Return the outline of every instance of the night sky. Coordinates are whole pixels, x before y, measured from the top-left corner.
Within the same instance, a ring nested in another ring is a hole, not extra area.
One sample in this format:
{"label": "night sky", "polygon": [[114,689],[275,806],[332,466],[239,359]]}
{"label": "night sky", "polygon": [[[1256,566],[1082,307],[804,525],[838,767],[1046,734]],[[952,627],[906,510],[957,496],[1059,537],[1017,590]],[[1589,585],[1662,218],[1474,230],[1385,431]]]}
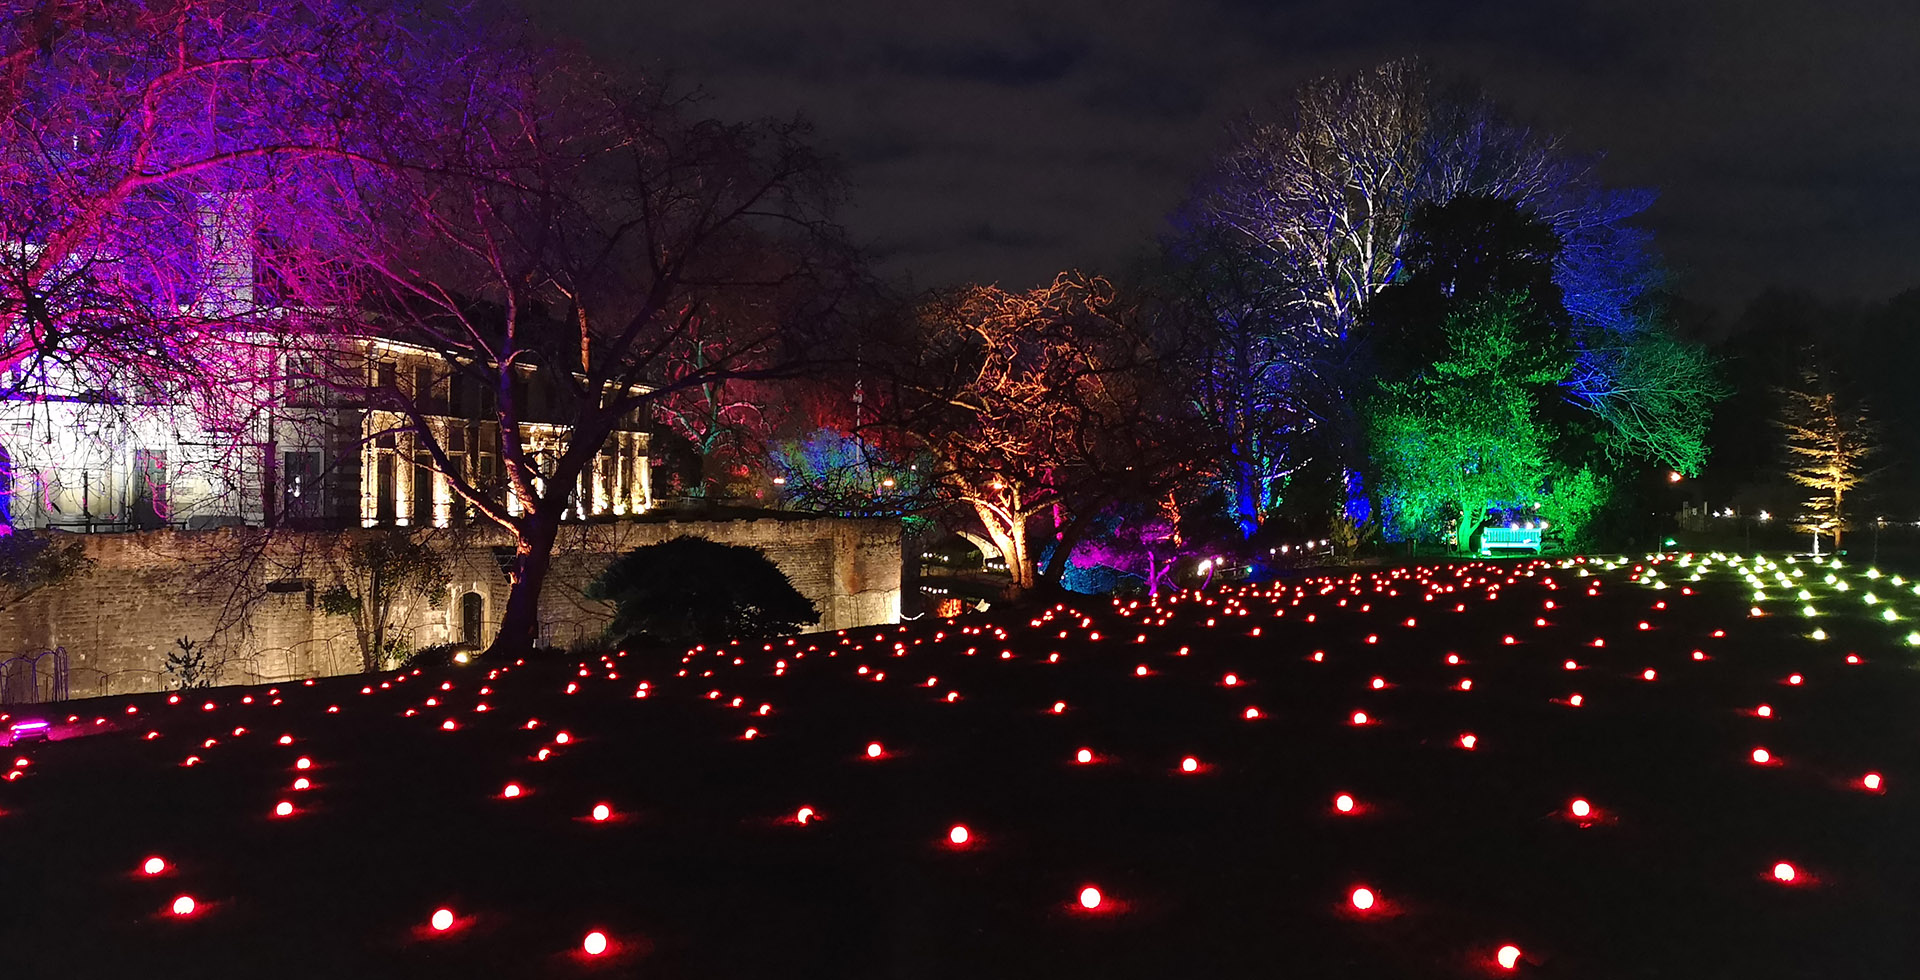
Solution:
{"label": "night sky", "polygon": [[925,287],[984,280],[1022,288],[1067,267],[1114,270],[1160,231],[1220,143],[1224,121],[1286,95],[1303,80],[1414,53],[1428,58],[1443,75],[1472,77],[1525,121],[1565,133],[1576,148],[1604,151],[1611,182],[1659,188],[1661,199],[1646,218],[1685,295],[1731,315],[1768,284],[1810,290],[1823,297],[1877,300],[1920,284],[1920,5],[1894,0],[1622,0],[1618,2],[1347,0],[1270,4],[1224,0],[1064,0],[1045,5],[912,0],[680,0],[540,0],[535,20],[612,61],[705,90],[710,113],[730,118],[802,112],[817,124],[820,145],[843,161],[853,186],[843,220],[884,261],[883,269]]}

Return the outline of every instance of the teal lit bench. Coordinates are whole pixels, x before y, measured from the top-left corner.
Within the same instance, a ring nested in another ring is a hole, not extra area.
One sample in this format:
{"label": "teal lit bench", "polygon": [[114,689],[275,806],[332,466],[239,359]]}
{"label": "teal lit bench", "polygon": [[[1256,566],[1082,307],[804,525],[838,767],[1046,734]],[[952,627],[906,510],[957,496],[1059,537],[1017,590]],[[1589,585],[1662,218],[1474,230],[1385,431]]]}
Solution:
{"label": "teal lit bench", "polygon": [[1542,548],[1542,528],[1536,527],[1507,526],[1483,528],[1480,553],[1487,556],[1496,550],[1523,551],[1539,554]]}

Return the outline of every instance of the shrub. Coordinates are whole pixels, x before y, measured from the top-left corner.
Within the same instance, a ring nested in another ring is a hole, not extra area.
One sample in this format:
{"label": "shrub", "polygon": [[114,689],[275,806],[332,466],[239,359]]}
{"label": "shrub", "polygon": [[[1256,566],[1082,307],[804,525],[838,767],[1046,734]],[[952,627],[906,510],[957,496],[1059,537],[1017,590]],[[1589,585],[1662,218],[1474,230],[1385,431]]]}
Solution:
{"label": "shrub", "polygon": [[732,639],[757,639],[789,634],[820,619],[818,610],[758,548],[723,544],[696,537],[681,536],[660,543],[639,547],[617,558],[587,589],[588,597],[613,602],[616,610],[608,631],[611,637],[640,635],[651,641],[675,646]]}

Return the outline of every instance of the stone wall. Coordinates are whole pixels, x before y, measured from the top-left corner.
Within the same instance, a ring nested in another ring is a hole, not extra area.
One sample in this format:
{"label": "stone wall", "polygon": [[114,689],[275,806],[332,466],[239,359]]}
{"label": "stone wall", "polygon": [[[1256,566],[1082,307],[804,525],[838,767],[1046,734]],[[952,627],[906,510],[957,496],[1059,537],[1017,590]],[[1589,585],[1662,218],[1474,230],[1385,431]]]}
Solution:
{"label": "stone wall", "polygon": [[[259,683],[358,671],[360,656],[350,619],[323,613],[315,599],[334,579],[316,554],[338,535],[234,528],[204,531],[162,531],[78,536],[94,566],[86,575],[28,596],[0,610],[0,658],[62,646],[69,653],[71,698],[160,690],[171,686],[163,664],[181,636],[207,646],[222,663],[220,683]],[[616,553],[682,534],[762,548],[823,613],[818,629],[839,629],[898,620],[902,561],[900,524],[891,520],[763,517],[756,519],[693,521],[646,520],[564,527],[542,601],[542,639],[557,646],[598,636],[609,617],[607,606],[584,598],[581,590]],[[448,546],[454,571],[452,589],[437,604],[420,602],[405,611],[404,637],[412,648],[466,640],[485,645],[504,608],[508,587],[496,549],[508,545],[505,534],[489,527]],[[476,639],[462,636],[462,596],[480,595],[483,634]]]}

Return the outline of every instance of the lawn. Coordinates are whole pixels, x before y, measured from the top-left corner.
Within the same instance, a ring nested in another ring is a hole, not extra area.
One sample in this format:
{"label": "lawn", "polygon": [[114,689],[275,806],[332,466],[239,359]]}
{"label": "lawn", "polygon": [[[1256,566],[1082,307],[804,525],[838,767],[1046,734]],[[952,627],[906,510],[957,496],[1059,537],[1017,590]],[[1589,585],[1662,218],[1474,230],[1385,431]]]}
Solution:
{"label": "lawn", "polygon": [[5,977],[1488,977],[1896,977],[1920,963],[1920,756],[1915,585],[1863,567],[1742,556],[1461,563],[1298,578],[1139,602],[1098,599],[658,658],[566,659],[70,703],[55,716],[56,739],[8,748],[0,797],[0,969]]}

